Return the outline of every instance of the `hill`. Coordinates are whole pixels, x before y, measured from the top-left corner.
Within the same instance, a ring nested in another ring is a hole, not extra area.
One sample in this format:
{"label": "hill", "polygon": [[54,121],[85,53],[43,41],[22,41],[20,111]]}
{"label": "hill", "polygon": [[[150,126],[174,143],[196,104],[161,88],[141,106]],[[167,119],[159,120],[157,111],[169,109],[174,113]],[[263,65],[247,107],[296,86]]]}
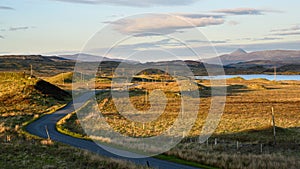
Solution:
{"label": "hill", "polygon": [[31,77],[22,73],[0,73],[0,81],[1,85],[0,90],[0,113],[3,117],[4,114],[10,115],[19,114],[25,114],[30,115],[37,110],[41,110],[42,113],[48,108],[57,104],[62,103],[69,100],[70,96],[68,93],[53,85],[47,82],[37,78]]}
{"label": "hill", "polygon": [[6,55],[4,56],[0,56],[0,72],[9,72],[13,71],[18,72],[25,72],[29,74],[31,70],[31,64],[33,71],[34,75],[41,76],[50,76],[63,72],[67,72],[72,71],[75,64],[75,63],[76,62],[57,57],[50,57],[39,55]]}
{"label": "hill", "polygon": [[[285,64],[298,63],[300,63],[300,51],[286,50],[273,50],[259,51],[248,53],[242,49],[239,49],[231,53],[219,56],[219,57],[222,61],[224,65],[235,64],[235,63],[252,61],[257,60],[261,60],[272,61],[281,62]],[[207,61],[214,60],[214,58],[210,58],[212,59],[207,59]]]}
{"label": "hill", "polygon": [[236,56],[244,55],[248,53],[244,50],[240,48],[235,51],[231,53],[231,55]]}
{"label": "hill", "polygon": [[73,77],[73,72],[69,72],[65,73],[61,73],[57,75],[51,77],[45,78],[45,80],[53,84],[61,84],[68,83],[72,83]]}
{"label": "hill", "polygon": [[[249,74],[268,73],[273,72],[273,68],[275,65],[278,69],[278,73],[283,74],[291,73],[295,74],[299,74],[300,64],[300,51],[285,51],[281,50],[267,51],[261,51],[248,53],[242,49],[238,49],[230,54],[220,56],[220,57],[224,64],[225,73],[230,74]],[[9,72],[13,71],[18,72],[24,72],[30,75],[31,66],[32,64],[33,75],[40,77],[44,77],[51,83],[59,84],[70,83],[72,78],[71,73],[65,73],[68,72],[73,72],[76,62],[77,61],[69,59],[77,58],[79,54],[70,55],[65,58],[54,56],[28,55],[16,55],[0,56],[0,72]],[[186,74],[182,69],[182,65],[187,65],[190,70],[196,75],[207,75],[207,68],[214,70],[221,70],[222,65],[213,64],[214,57],[203,62],[191,60],[180,61],[180,60],[165,61],[141,63],[136,62],[111,59],[105,59],[100,63],[99,67],[98,75],[105,76],[111,76],[112,74],[122,61],[122,66],[131,73],[133,67],[141,70],[146,69],[145,71],[136,73],[141,74],[146,73],[148,74],[163,73],[168,70],[172,75]],[[89,68],[98,67],[98,62],[86,59],[90,61],[81,61],[76,64],[78,64],[85,69]],[[159,70],[147,69],[150,67],[160,68]],[[88,57],[99,57],[91,55],[85,55]],[[215,74],[219,74],[223,72],[215,72]],[[119,74],[124,74],[124,72],[119,72]],[[51,76],[58,75],[55,77]]]}
{"label": "hill", "polygon": [[0,72],[0,148],[0,168],[43,168],[47,169],[54,168],[97,168],[118,169],[133,168],[146,168],[148,167],[137,166],[131,163],[119,160],[115,160],[96,155],[92,153],[71,147],[66,145],[35,137],[24,132],[23,128],[26,123],[47,113],[50,113],[67,103],[70,97],[68,93],[53,85],[40,79],[26,75],[22,73],[11,72],[9,73]]}
{"label": "hill", "polygon": [[226,66],[226,67],[237,68],[237,69],[242,68],[249,68],[257,66],[261,66],[265,68],[273,68],[274,66],[279,67],[286,65],[280,61],[263,60],[252,60],[254,61],[250,61],[235,63],[227,65]]}

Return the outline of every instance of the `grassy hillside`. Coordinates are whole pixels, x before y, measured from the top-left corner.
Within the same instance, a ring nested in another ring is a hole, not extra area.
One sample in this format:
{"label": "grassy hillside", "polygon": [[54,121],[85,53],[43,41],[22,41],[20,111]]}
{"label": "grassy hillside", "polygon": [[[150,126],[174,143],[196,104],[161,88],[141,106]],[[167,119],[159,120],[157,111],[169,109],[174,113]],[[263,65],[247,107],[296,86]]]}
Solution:
{"label": "grassy hillside", "polygon": [[[0,72],[10,71],[19,72],[23,72],[30,73],[31,65],[34,75],[41,77],[49,77],[65,72],[69,72],[74,71],[74,68],[76,61],[64,59],[59,57],[55,57],[36,55],[9,55],[5,56],[0,56]],[[291,62],[284,62],[263,60],[255,60],[257,61],[243,62],[228,65],[224,67],[226,74],[268,74],[273,72],[273,69],[269,69],[276,65],[278,69],[278,74],[299,74],[299,63],[294,60]],[[221,69],[220,65],[216,65],[204,64],[200,62],[196,61],[174,61],[153,62],[143,63],[122,63],[126,70],[130,72],[133,67],[137,68],[148,67],[161,67],[161,70],[153,69],[148,69],[139,73],[142,74],[150,74],[152,73],[157,74],[162,73],[164,74],[162,70],[166,70],[167,66],[171,73],[176,72],[178,74],[182,71],[181,68],[182,65],[187,65],[190,69],[195,75],[207,75],[207,67],[215,71]],[[78,62],[79,65],[86,70],[90,68],[99,67],[99,75],[101,72],[101,76],[111,76],[115,69],[119,66],[120,62],[116,61],[104,61],[99,65],[95,62]],[[55,77],[53,80],[60,83],[59,79],[60,77]],[[66,84],[68,82],[68,78],[71,74],[67,74]]]}
{"label": "grassy hillside", "polygon": [[2,71],[6,71],[23,72],[30,73],[31,66],[31,64],[33,69],[33,73],[38,76],[52,76],[58,73],[72,71],[75,64],[75,61],[63,60],[61,58],[55,57],[47,57],[39,55],[8,55],[6,56],[0,56],[0,72]]}
{"label": "grassy hillside", "polygon": [[69,94],[49,83],[39,79],[20,73],[0,73],[0,156],[0,168],[6,169],[17,168],[41,168],[45,169],[56,168],[101,168],[116,169],[139,168],[144,168],[131,163],[102,157],[91,153],[58,143],[44,140],[25,134],[22,127],[25,123],[46,113],[52,112],[66,103],[70,100]]}
{"label": "grassy hillside", "polygon": [[65,73],[61,73],[57,75],[47,78],[45,80],[53,84],[59,84],[72,83],[73,73],[74,72],[69,72]]}
{"label": "grassy hillside", "polygon": [[12,121],[8,123],[11,128],[15,125],[21,125],[22,122],[28,120],[34,116],[38,116],[49,111],[54,108],[65,103],[70,97],[70,95],[62,90],[51,84],[33,77],[33,79],[29,76],[22,73],[0,73],[0,85],[1,83],[0,92],[0,113],[2,117],[0,121],[8,124],[7,120]]}

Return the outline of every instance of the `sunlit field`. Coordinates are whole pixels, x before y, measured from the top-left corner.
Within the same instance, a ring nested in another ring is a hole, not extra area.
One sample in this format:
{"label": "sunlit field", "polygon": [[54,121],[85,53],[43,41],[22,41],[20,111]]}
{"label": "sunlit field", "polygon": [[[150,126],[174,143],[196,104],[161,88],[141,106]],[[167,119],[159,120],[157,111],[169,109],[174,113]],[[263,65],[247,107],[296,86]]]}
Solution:
{"label": "sunlit field", "polygon": [[[198,86],[200,97],[191,99],[196,105],[200,101],[198,116],[196,121],[190,132],[182,135],[184,138],[178,146],[164,154],[177,157],[186,160],[223,168],[278,168],[284,168],[288,166],[296,169],[298,165],[300,135],[299,131],[300,121],[299,107],[300,97],[300,82],[294,81],[283,81],[277,82],[261,79],[245,80],[241,78],[233,78],[227,80],[227,92],[225,109],[220,122],[212,137],[207,141],[201,144],[197,141],[209,112],[212,97],[210,95],[211,90],[209,81],[205,80],[193,82]],[[131,137],[148,137],[160,135],[170,127],[178,117],[180,109],[181,101],[180,93],[178,85],[174,82],[139,82],[138,85],[130,89],[129,95],[131,104],[139,111],[146,111],[150,109],[149,93],[157,88],[165,92],[168,101],[165,110],[157,119],[150,122],[144,123],[133,122],[119,113],[109,92],[104,92],[98,95],[98,106],[105,120],[115,131]],[[75,114],[63,120],[65,122],[59,126],[70,134],[79,133],[82,137],[86,137]],[[276,146],[274,142],[272,123],[272,106],[275,112],[276,134]],[[92,138],[104,142],[113,142],[113,144],[118,144],[109,138],[89,136]],[[102,126],[97,124],[93,130],[107,130]],[[86,121],[94,117],[86,117]],[[171,137],[173,133],[168,133]],[[152,115],[156,117],[157,113]]]}
{"label": "sunlit field", "polygon": [[71,96],[62,90],[40,79],[21,73],[1,73],[0,74],[0,147],[0,168],[6,169],[15,168],[43,168],[47,169],[56,168],[108,168],[113,169],[118,168],[122,169],[133,168],[144,168],[128,162],[119,160],[111,159],[97,155],[93,153],[75,148],[49,140],[44,139],[31,135],[25,131],[25,126],[30,122],[46,114],[52,113],[63,106],[70,101]]}

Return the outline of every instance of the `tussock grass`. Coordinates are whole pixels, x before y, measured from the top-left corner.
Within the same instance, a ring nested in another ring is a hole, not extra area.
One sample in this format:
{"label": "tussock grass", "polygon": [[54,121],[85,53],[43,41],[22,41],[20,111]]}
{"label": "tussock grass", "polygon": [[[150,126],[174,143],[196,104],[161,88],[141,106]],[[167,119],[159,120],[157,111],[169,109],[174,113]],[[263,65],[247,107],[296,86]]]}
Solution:
{"label": "tussock grass", "polygon": [[1,143],[0,156],[0,164],[1,168],[5,169],[18,168],[54,168],[58,169],[69,168],[79,169],[83,168],[92,169],[145,169],[148,167],[136,165],[130,162],[105,157],[86,151],[75,148],[58,143],[48,144],[42,144],[35,140],[22,140],[18,137],[18,141],[10,144],[4,143],[6,144]]}
{"label": "tussock grass", "polygon": [[299,157],[291,156],[288,157],[281,153],[267,154],[252,154],[230,153],[211,150],[210,151],[197,149],[195,152],[195,148],[187,147],[189,148],[175,148],[165,153],[166,155],[179,157],[179,158],[198,163],[212,166],[216,166],[219,168],[226,168],[245,169],[245,168],[249,169],[268,168],[272,169],[283,168],[291,168],[295,169],[300,167]]}
{"label": "tussock grass", "polygon": [[249,89],[257,89],[262,90],[267,89],[264,85],[258,84],[251,84],[247,86]]}
{"label": "tussock grass", "polygon": [[[231,80],[225,109],[219,125],[212,138],[218,138],[218,145],[214,146],[213,140],[210,140],[209,147],[204,144],[197,143],[197,138],[199,135],[210,108],[211,98],[207,97],[200,98],[200,109],[196,123],[186,139],[175,148],[165,154],[175,156],[182,159],[212,166],[223,168],[299,168],[299,160],[300,156],[299,152],[300,134],[299,130],[300,126],[300,109],[298,105],[300,104],[300,82],[273,83],[272,81],[260,80],[250,81],[238,79]],[[165,83],[140,82],[141,86],[136,87],[140,90],[133,89],[130,99],[132,104],[139,110],[147,110],[149,107],[149,103],[145,101],[145,88],[149,91],[153,90],[158,87],[166,90],[170,97],[169,104],[166,109],[166,115],[159,118],[155,123],[151,123],[157,130],[149,130],[152,126],[143,127],[136,122],[134,126],[117,112],[109,95],[104,95],[98,98],[100,108],[107,122],[117,131],[130,136],[137,137],[147,137],[159,134],[172,124],[172,121],[177,118],[177,114],[179,102],[175,100],[178,87],[173,82]],[[271,125],[271,107],[275,108],[275,116],[277,135],[277,146],[273,146],[273,135]],[[74,125],[74,121],[70,120],[65,127]],[[236,144],[237,140],[241,146],[237,151]],[[263,153],[260,152],[260,145],[263,144]],[[202,83],[209,86],[207,82],[203,81]],[[249,90],[249,85],[255,86]]]}

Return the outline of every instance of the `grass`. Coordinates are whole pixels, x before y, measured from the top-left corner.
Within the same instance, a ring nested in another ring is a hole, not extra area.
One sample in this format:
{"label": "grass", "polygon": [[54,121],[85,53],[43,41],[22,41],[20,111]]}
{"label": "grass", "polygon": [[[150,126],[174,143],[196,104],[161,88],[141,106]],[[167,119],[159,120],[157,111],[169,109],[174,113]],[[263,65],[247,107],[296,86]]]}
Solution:
{"label": "grass", "polygon": [[169,156],[173,156],[190,161],[197,163],[209,165],[213,166],[217,166],[219,168],[245,168],[249,169],[264,168],[299,168],[300,163],[299,162],[299,157],[287,155],[283,153],[267,153],[259,154],[232,152],[220,151],[220,146],[221,145],[209,148],[204,147],[207,145],[194,145],[196,144],[187,145],[186,143],[184,147],[177,147],[165,153],[165,154]]}
{"label": "grass", "polygon": [[[299,168],[300,165],[298,161],[300,157],[299,151],[300,135],[300,116],[299,111],[300,93],[300,82],[274,82],[260,79],[248,80],[238,78],[228,79],[228,95],[224,113],[219,125],[211,139],[208,146],[197,143],[197,138],[199,134],[210,107],[211,97],[200,97],[200,109],[197,121],[186,139],[185,139],[176,147],[165,154],[165,155],[178,158],[186,161],[224,168]],[[139,110],[145,110],[149,109],[149,103],[145,99],[145,88],[149,92],[158,87],[165,91],[169,101],[165,112],[157,120],[145,124],[133,123],[118,113],[109,94],[98,96],[99,107],[106,121],[117,131],[125,135],[136,137],[147,137],[157,135],[168,128],[177,117],[178,107],[179,103],[177,99],[178,87],[173,82],[165,83],[139,82],[140,85],[130,91],[130,100],[134,107]],[[275,115],[277,135],[277,145],[273,146],[273,135],[271,125],[271,107],[275,107]],[[201,84],[200,93],[210,93],[209,85],[209,81],[202,80]],[[74,127],[75,115],[73,115],[72,120],[67,121],[65,126],[70,131],[75,131],[74,128],[80,127],[78,123]],[[218,138],[218,144],[214,146],[214,138]],[[239,149],[235,148],[238,140],[240,145]],[[263,152],[259,151],[262,144]],[[248,87],[252,85],[256,87]]]}
{"label": "grass", "polygon": [[[59,121],[56,125],[56,129],[60,132],[67,135],[77,138],[91,140],[84,132],[84,130],[78,125],[79,121],[77,118],[76,113],[77,112],[74,112],[69,114],[60,120]],[[75,123],[72,122],[76,121],[75,122]],[[71,129],[71,130],[68,129],[72,128]]]}
{"label": "grass", "polygon": [[146,168],[148,167],[139,166],[129,162],[108,158],[104,157],[82,150],[70,147],[62,144],[56,143],[49,145],[43,145],[39,142],[31,140],[32,141],[20,141],[14,144],[1,144],[0,155],[1,158],[0,163],[1,168],[5,169],[16,168],[62,168],[81,168],[96,169],[94,168],[103,169],[126,169],[130,168],[135,169]]}
{"label": "grass", "polygon": [[[110,169],[145,168],[148,167],[139,166],[129,162],[103,157],[89,152],[58,143],[36,137],[31,135],[23,130],[27,124],[48,113],[51,113],[63,106],[69,101],[70,98],[58,99],[57,95],[64,91],[58,92],[58,89],[48,83],[38,83],[42,80],[22,73],[17,73],[0,73],[0,147],[0,165],[2,169],[19,168],[97,168],[101,169],[106,168]],[[41,86],[48,89],[56,89],[51,91],[56,93],[56,97],[48,93],[50,91],[40,90]],[[66,95],[61,95],[61,97],[66,97]],[[46,84],[49,86],[44,86]]]}
{"label": "grass", "polygon": [[72,83],[73,77],[73,72],[67,72],[65,73],[61,73],[57,75],[51,77],[45,78],[45,80],[53,84],[63,84]]}
{"label": "grass", "polygon": [[185,165],[196,167],[204,169],[218,169],[215,167],[209,167],[211,166],[202,165],[198,163],[185,160],[179,158],[175,156],[169,155],[162,155],[164,154],[155,156],[156,158],[164,160],[173,162]]}

